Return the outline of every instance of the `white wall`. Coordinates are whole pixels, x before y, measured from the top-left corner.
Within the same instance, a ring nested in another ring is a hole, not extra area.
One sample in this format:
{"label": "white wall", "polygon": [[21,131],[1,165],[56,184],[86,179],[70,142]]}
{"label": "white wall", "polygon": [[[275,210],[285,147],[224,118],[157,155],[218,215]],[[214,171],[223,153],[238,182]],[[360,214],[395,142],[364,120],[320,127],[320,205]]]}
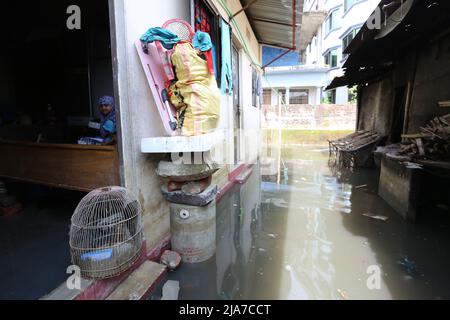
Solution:
{"label": "white wall", "polygon": [[162,198],[160,191],[161,182],[154,172],[160,159],[156,156],[148,156],[141,153],[140,148],[141,139],[145,137],[164,136],[162,124],[135,48],[134,43],[148,28],[162,25],[166,20],[178,18],[190,21],[190,6],[188,0],[165,0],[163,5],[155,5],[156,1],[140,0],[111,0],[109,4],[114,6],[113,19],[114,26],[112,31],[113,51],[117,56],[113,59],[115,75],[115,80],[117,80],[116,97],[119,104],[119,116],[121,136],[120,143],[122,163],[121,168],[124,185],[139,199],[143,208],[144,232],[149,247],[155,246],[169,231],[169,224],[168,205]]}
{"label": "white wall", "polygon": [[341,104],[341,105],[349,103],[348,102],[348,88],[346,87],[340,87],[336,89],[336,104]]}
{"label": "white wall", "polygon": [[270,87],[277,87],[281,88],[286,87],[308,87],[325,86],[327,83],[327,75],[326,73],[327,69],[313,69],[309,70],[305,69],[299,69],[301,70],[283,71],[277,71],[271,72],[267,71],[266,74],[263,85],[267,88]]}
{"label": "white wall", "polygon": [[242,119],[241,146],[241,161],[246,162],[250,162],[252,163],[256,161],[257,149],[255,153],[255,148],[259,149],[261,141],[259,136],[255,136],[256,134],[260,134],[261,122],[261,109],[252,105],[252,70],[251,61],[244,51],[240,49],[240,61],[241,77],[240,81],[241,89],[241,93]]}
{"label": "white wall", "polygon": [[[164,130],[134,45],[135,41],[150,27],[160,26],[169,19],[178,18],[190,21],[190,0],[165,0],[163,4],[147,0],[110,0],[110,4],[114,7],[112,14],[114,18],[112,24],[113,51],[117,55],[113,60],[120,128],[121,171],[124,185],[134,194],[138,197],[143,207],[144,231],[149,248],[153,246],[161,240],[169,231],[169,222],[168,205],[163,199],[160,190],[161,182],[155,173],[156,167],[162,156],[150,156],[142,154],[140,150],[141,138],[165,136]],[[250,65],[250,60],[241,49],[240,55],[241,63],[241,101],[243,126],[248,129],[259,130],[260,126],[260,109],[252,107],[252,71]],[[233,128],[233,109],[231,96],[221,95],[221,111],[220,128]],[[255,146],[247,144],[242,139],[244,149],[248,154],[248,148]],[[228,137],[228,143],[233,140]]]}

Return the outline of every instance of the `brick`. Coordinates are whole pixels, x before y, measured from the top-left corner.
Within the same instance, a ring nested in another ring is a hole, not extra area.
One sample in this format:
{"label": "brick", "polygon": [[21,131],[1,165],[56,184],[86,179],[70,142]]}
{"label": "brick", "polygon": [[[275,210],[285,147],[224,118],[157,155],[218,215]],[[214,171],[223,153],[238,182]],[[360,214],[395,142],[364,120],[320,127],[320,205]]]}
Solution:
{"label": "brick", "polygon": [[182,164],[176,164],[172,162],[165,161],[161,161],[158,166],[157,173],[161,178],[167,178],[171,181],[180,182],[188,182],[201,180],[212,176],[215,172],[219,170],[219,164],[194,164],[190,165]]}
{"label": "brick", "polygon": [[161,257],[160,263],[167,266],[169,270],[174,270],[180,266],[181,262],[181,256],[177,253],[173,251],[167,250],[166,250]]}
{"label": "brick", "polygon": [[177,191],[169,192],[165,186],[162,187],[161,190],[164,197],[167,201],[173,203],[189,205],[191,206],[202,207],[206,206],[212,202],[215,198],[217,194],[218,190],[217,185],[212,185],[203,192],[199,194],[192,194],[186,193],[182,191]]}

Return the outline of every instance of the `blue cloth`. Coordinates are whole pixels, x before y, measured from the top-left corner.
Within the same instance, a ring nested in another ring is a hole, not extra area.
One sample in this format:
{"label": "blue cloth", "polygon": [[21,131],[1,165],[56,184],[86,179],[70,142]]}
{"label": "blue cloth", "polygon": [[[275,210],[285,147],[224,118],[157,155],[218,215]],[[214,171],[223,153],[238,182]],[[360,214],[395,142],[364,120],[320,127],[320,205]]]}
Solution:
{"label": "blue cloth", "polygon": [[212,43],[211,38],[209,34],[201,31],[197,31],[192,41],[193,47],[203,52],[207,51],[211,49],[212,49]]}
{"label": "blue cloth", "polygon": [[101,119],[100,124],[100,133],[103,138],[107,138],[110,134],[114,134],[116,131],[116,122],[115,105],[113,97],[107,96],[103,96],[105,97],[100,98],[98,104],[101,105],[110,105],[112,108],[111,112],[107,115],[100,114]]}
{"label": "blue cloth", "polygon": [[222,59],[221,82],[221,91],[225,94],[232,95],[233,86],[232,67],[231,39],[230,28],[228,24],[222,19],[221,29],[222,39]]}
{"label": "blue cloth", "polygon": [[151,43],[155,41],[159,41],[165,49],[170,50],[172,49],[174,45],[180,42],[181,40],[177,35],[170,31],[166,29],[158,27],[154,28],[151,28],[140,38],[141,42],[147,43]]}

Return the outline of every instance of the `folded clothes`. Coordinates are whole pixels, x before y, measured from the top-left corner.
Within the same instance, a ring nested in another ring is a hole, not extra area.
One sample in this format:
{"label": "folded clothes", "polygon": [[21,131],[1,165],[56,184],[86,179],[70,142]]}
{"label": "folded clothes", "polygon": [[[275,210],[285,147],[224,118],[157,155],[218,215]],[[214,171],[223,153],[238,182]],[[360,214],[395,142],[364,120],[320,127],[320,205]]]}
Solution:
{"label": "folded clothes", "polygon": [[79,145],[102,145],[104,142],[105,144],[105,139],[104,139],[100,137],[83,137],[79,139],[78,142]]}

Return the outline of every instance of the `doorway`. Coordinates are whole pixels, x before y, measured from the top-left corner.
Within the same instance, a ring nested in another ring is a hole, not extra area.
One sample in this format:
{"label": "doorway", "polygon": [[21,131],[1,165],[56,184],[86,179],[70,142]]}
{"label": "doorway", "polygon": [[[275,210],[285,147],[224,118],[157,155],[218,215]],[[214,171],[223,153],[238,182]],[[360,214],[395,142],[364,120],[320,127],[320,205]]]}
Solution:
{"label": "doorway", "polygon": [[[67,279],[66,268],[71,264],[68,231],[71,215],[87,191],[107,185],[117,185],[119,173],[116,146],[87,146],[78,144],[79,138],[99,135],[98,130],[90,126],[99,116],[97,105],[98,98],[104,95],[114,95],[111,50],[109,9],[108,0],[89,1],[85,0],[42,1],[10,2],[0,12],[0,33],[2,37],[2,48],[0,55],[0,178],[4,196],[0,205],[0,280],[1,286],[0,299],[38,299],[47,294]],[[80,9],[81,29],[71,29],[67,28],[68,8],[77,5]]]}
{"label": "doorway", "polygon": [[234,164],[237,165],[239,164],[241,157],[240,151],[241,141],[240,135],[241,123],[241,118],[240,95],[240,74],[239,53],[236,47],[233,46],[232,51],[232,59],[233,81],[233,118],[234,140]]}
{"label": "doorway", "polygon": [[405,97],[406,90],[406,86],[402,86],[395,89],[395,94],[392,125],[391,130],[391,135],[390,139],[392,143],[397,143],[402,141],[401,135],[403,134],[403,127],[405,114],[406,95]]}

